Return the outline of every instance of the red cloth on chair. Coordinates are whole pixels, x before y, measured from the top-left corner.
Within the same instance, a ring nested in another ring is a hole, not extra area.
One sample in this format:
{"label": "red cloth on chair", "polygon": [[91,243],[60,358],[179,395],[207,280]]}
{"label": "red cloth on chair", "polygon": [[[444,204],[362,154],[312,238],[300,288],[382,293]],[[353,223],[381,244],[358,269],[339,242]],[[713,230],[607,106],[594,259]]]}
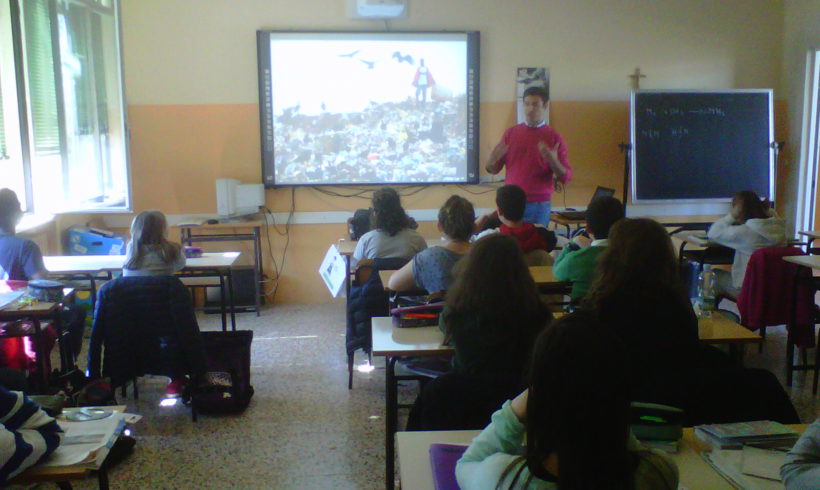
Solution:
{"label": "red cloth on chair", "polygon": [[[41,325],[41,332],[39,338],[27,337],[0,338],[0,367],[25,370],[36,373],[39,369],[36,360],[36,347],[33,342],[43,342],[43,352],[50,353],[56,343],[57,333],[54,327],[50,325]],[[27,281],[7,280],[0,280],[0,292],[18,290],[27,288]],[[47,370],[50,370],[50,360],[47,356],[46,361]],[[15,322],[0,322],[0,327],[14,323]]]}
{"label": "red cloth on chair", "polygon": [[[742,324],[753,330],[763,327],[786,324],[788,327],[792,321],[794,282],[798,267],[807,278],[811,273],[809,269],[784,261],[783,257],[806,254],[801,250],[793,247],[770,247],[755,251],[751,256],[746,271],[742,287],[737,302]],[[813,288],[807,284],[802,283],[797,287],[796,324],[790,331],[794,344],[801,348],[814,347],[814,311]]]}

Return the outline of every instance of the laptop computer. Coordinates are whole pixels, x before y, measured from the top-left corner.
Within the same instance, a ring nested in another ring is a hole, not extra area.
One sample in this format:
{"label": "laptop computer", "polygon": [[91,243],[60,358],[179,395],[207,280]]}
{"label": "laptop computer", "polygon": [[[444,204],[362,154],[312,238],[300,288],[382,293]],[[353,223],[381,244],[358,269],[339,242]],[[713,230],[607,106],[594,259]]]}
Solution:
{"label": "laptop computer", "polygon": [[[587,214],[586,210],[582,211],[562,211],[555,213],[566,219],[580,221],[586,220]],[[601,197],[606,197],[613,196],[615,192],[614,189],[598,186],[595,191],[590,201],[590,204],[597,199]]]}

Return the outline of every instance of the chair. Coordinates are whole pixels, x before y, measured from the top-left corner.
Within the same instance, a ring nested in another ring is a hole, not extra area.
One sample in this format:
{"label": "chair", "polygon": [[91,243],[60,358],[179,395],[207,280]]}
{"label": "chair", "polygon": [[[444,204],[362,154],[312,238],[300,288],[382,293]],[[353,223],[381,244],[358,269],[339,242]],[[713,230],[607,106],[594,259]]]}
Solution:
{"label": "chair", "polygon": [[[811,283],[811,274],[809,270],[783,260],[784,256],[805,255],[802,250],[792,247],[770,247],[755,251],[750,258],[741,290],[737,299],[725,294],[718,297],[716,302],[726,299],[736,302],[741,318],[741,324],[752,330],[758,330],[765,341],[766,326],[786,325],[788,332],[786,373],[787,385],[791,386],[793,370],[809,370],[806,349],[815,346],[814,331],[815,318],[814,295]],[[804,365],[793,365],[793,357],[795,344],[801,349]],[[815,362],[814,386],[813,391],[817,391],[818,363]]]}
{"label": "chair", "polygon": [[354,278],[347,301],[346,349],[348,365],[348,388],[352,390],[353,370],[355,351],[361,349],[370,356],[372,343],[371,318],[375,316],[387,316],[389,312],[389,296],[384,287],[378,274],[378,270],[395,270],[401,268],[409,260],[402,258],[378,258],[369,263],[360,264],[354,273]]}
{"label": "chair", "polygon": [[[135,399],[139,399],[136,378],[148,374],[162,375],[175,377],[188,374],[191,378],[190,386],[198,386],[206,368],[205,352],[188,290],[176,276],[145,276],[141,277],[120,277],[106,283],[99,291],[89,348],[88,370],[91,377],[110,377],[112,388],[121,387],[125,396],[127,383],[132,380]],[[195,413],[192,408],[192,416],[195,421]]]}

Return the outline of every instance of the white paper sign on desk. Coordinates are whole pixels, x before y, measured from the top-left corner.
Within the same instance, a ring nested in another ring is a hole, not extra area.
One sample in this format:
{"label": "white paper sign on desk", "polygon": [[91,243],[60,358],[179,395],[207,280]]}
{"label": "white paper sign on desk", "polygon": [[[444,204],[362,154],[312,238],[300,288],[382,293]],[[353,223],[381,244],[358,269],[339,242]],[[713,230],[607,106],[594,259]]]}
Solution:
{"label": "white paper sign on desk", "polygon": [[331,245],[328,250],[322,263],[318,271],[333,297],[337,297],[339,293],[342,289],[347,279],[346,274],[345,260],[338,251],[335,245]]}

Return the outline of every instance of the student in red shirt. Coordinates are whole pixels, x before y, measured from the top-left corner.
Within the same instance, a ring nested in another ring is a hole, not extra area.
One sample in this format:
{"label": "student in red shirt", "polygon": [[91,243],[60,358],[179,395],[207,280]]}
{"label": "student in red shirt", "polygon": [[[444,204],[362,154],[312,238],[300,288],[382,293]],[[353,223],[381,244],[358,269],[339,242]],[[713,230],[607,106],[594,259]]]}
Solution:
{"label": "student in red shirt", "polygon": [[570,181],[572,174],[566,146],[561,135],[545,123],[545,115],[549,103],[547,91],[541,87],[529,87],[524,92],[523,101],[526,114],[526,122],[512,127],[506,130],[500,142],[493,150],[485,166],[489,173],[496,174],[506,167],[505,183],[517,185],[525,191],[527,203],[524,215],[524,221],[548,226],[553,189],[557,190]]}
{"label": "student in red shirt", "polygon": [[476,239],[491,233],[499,232],[514,237],[523,253],[527,254],[537,250],[548,252],[555,248],[556,240],[555,234],[539,224],[535,224],[525,221],[526,195],[523,189],[516,185],[506,185],[499,188],[496,193],[496,212],[501,223],[498,228],[486,230],[478,235]]}

